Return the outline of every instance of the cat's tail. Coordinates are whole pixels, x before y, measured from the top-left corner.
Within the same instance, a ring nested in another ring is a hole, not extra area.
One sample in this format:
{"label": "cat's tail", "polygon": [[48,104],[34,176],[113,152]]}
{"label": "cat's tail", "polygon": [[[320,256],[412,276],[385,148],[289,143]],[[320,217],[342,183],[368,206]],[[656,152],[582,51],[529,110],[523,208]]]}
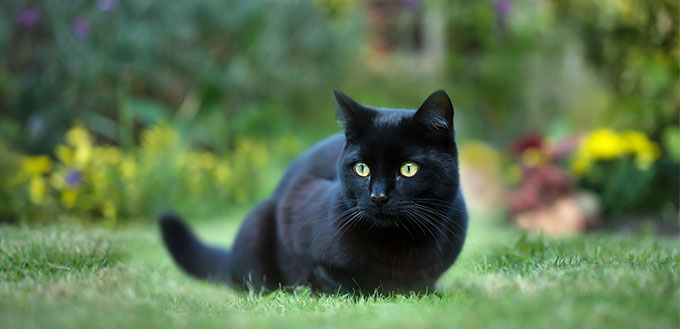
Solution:
{"label": "cat's tail", "polygon": [[230,284],[229,265],[229,253],[227,250],[207,245],[203,243],[197,238],[186,224],[174,213],[164,213],[159,218],[159,222],[164,243],[176,263],[185,271],[189,274],[197,278],[202,279]]}

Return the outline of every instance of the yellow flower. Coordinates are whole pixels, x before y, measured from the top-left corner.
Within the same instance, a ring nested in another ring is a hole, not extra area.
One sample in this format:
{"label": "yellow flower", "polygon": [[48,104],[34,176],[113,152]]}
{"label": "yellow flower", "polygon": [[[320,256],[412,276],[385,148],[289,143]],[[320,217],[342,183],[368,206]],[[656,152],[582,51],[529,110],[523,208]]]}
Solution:
{"label": "yellow flower", "polygon": [[622,133],[622,137],[625,141],[629,152],[634,154],[637,167],[642,170],[648,169],[651,165],[659,156],[659,147],[653,142],[642,132],[630,130]]}
{"label": "yellow flower", "polygon": [[58,145],[56,148],[56,153],[57,159],[59,159],[63,164],[68,165],[72,165],[74,161],[74,156],[73,151],[70,147],[63,145]]}
{"label": "yellow flower", "polygon": [[104,146],[102,147],[95,147],[93,150],[94,159],[99,163],[106,165],[111,165],[116,164],[120,161],[121,157],[121,153],[119,148],[111,146]]}
{"label": "yellow flower", "polygon": [[161,152],[176,146],[179,141],[179,134],[171,128],[169,124],[160,124],[150,129],[142,132],[141,139],[142,148],[147,151],[156,152]]}
{"label": "yellow flower", "polygon": [[39,175],[50,171],[52,167],[51,161],[49,157],[45,155],[40,155],[36,156],[27,156],[22,159],[21,166],[23,173],[29,176]]}
{"label": "yellow flower", "polygon": [[60,200],[62,204],[63,205],[68,209],[72,208],[75,204],[77,200],[78,196],[78,191],[76,190],[67,190],[63,192],[62,192]]}
{"label": "yellow flower", "polygon": [[36,175],[31,178],[29,184],[29,198],[32,203],[39,205],[44,203],[46,191],[46,185],[45,181],[42,176]]}
{"label": "yellow flower", "polygon": [[614,131],[607,129],[600,129],[592,132],[585,137],[583,147],[583,152],[589,157],[596,159],[609,160],[618,157],[626,151],[625,141]]}
{"label": "yellow flower", "polygon": [[215,155],[213,153],[209,152],[202,152],[197,156],[195,160],[199,168],[205,170],[209,170],[215,167],[216,159]]}
{"label": "yellow flower", "polygon": [[92,184],[98,188],[103,189],[104,189],[108,186],[107,173],[105,170],[94,170],[90,172],[89,173],[88,177]]}
{"label": "yellow flower", "polygon": [[523,163],[529,167],[534,167],[546,163],[547,161],[546,155],[541,150],[532,147],[525,150],[522,154],[522,159]]}
{"label": "yellow flower", "polygon": [[91,145],[92,143],[90,135],[86,129],[80,124],[77,124],[69,130],[66,134],[66,142],[71,146],[77,147],[86,144]]}
{"label": "yellow flower", "polygon": [[218,183],[221,184],[226,184],[231,175],[231,169],[227,163],[222,161],[216,166],[215,171],[215,177]]}
{"label": "yellow flower", "polygon": [[461,162],[474,167],[480,166],[489,167],[496,170],[499,170],[501,166],[501,155],[490,145],[480,141],[471,141],[464,144],[460,149]]}
{"label": "yellow flower", "polygon": [[53,172],[49,177],[49,182],[52,187],[58,190],[64,189],[66,187],[66,183],[64,174],[59,172]]}
{"label": "yellow flower", "polygon": [[137,165],[133,158],[129,157],[125,157],[122,162],[120,167],[122,175],[125,179],[129,180],[134,179],[137,173]]}
{"label": "yellow flower", "polygon": [[650,140],[645,134],[639,131],[631,130],[625,131],[619,134],[611,130],[605,129],[600,129],[592,132],[585,136],[580,147],[576,153],[575,157],[572,163],[572,169],[575,174],[582,175],[589,170],[593,162],[599,160],[609,160],[626,155],[635,155],[635,165],[641,170],[647,170],[659,156],[660,151],[658,145]]}
{"label": "yellow flower", "polygon": [[641,154],[637,154],[635,161],[636,162],[636,166],[641,170],[645,170],[649,169],[656,159],[658,157],[652,153],[639,153]]}
{"label": "yellow flower", "polygon": [[57,158],[63,163],[67,165],[74,165],[80,168],[85,167],[92,158],[92,150],[93,148],[92,139],[88,131],[80,124],[77,124],[69,130],[65,135],[66,145],[59,145],[56,149]]}
{"label": "yellow flower", "polygon": [[92,148],[88,145],[83,145],[75,149],[75,153],[74,162],[77,166],[81,168],[83,167],[88,163],[92,156]]}
{"label": "yellow flower", "polygon": [[577,155],[572,162],[571,167],[572,165],[572,172],[577,176],[581,176],[587,172],[590,168],[592,166],[592,162],[591,159],[585,156],[581,155]]}
{"label": "yellow flower", "polygon": [[247,160],[253,168],[260,168],[268,162],[269,155],[267,149],[263,145],[256,142],[248,138],[243,138],[238,141],[236,148],[236,157],[240,157]]}
{"label": "yellow flower", "polygon": [[117,216],[117,211],[115,206],[113,202],[107,200],[103,202],[102,207],[102,212],[104,216],[105,217],[109,219],[115,219]]}

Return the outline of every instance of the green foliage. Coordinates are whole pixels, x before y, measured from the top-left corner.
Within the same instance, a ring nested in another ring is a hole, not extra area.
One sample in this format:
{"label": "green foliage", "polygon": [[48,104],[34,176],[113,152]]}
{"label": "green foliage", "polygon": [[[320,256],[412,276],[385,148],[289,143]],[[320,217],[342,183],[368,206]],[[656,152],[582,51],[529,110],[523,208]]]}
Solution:
{"label": "green foliage", "polygon": [[[543,127],[554,118],[555,113],[568,113],[572,104],[557,93],[559,87],[552,83],[542,82],[559,80],[564,74],[557,66],[545,64],[563,61],[565,44],[556,42],[553,38],[563,36],[552,30],[548,13],[545,8],[526,1],[475,1],[453,0],[445,7],[447,40],[446,66],[448,81],[452,85],[454,97],[459,108],[465,109],[466,123],[474,134],[482,134],[495,144],[506,144],[509,137],[525,133],[526,127]],[[545,107],[550,101],[549,112]]]}
{"label": "green foliage", "polygon": [[[660,148],[658,144],[653,142],[642,132],[633,130],[621,132],[605,129],[599,129],[590,132],[581,138],[581,143],[572,160],[572,169],[581,186],[596,193],[601,200],[603,211],[609,218],[619,218],[627,215],[645,213],[659,213],[659,209],[664,207],[677,209],[677,175],[669,174],[667,165],[677,168],[680,164],[667,155],[660,158]],[[664,150],[670,154],[671,149]],[[667,217],[663,213],[661,217]]]}
{"label": "green foliage", "polygon": [[27,198],[20,196],[16,189],[12,186],[16,178],[14,176],[20,169],[20,155],[13,152],[0,140],[0,154],[3,154],[0,158],[0,222],[18,218],[20,214],[28,210],[26,206]]}
{"label": "green foliage", "polygon": [[[62,135],[74,119],[79,119],[100,137],[127,146],[132,146],[138,127],[152,125],[163,119],[176,119],[196,130],[200,127],[209,127],[195,138],[212,147],[219,147],[235,135],[241,117],[253,111],[267,111],[269,125],[259,127],[259,132],[271,131],[275,118],[302,117],[318,118],[320,97],[316,92],[322,88],[330,93],[330,87],[351,60],[359,33],[344,21],[355,19],[355,15],[349,11],[331,21],[315,3],[307,1],[281,2],[199,0],[186,2],[130,1],[71,1],[64,3],[45,1],[27,3],[19,0],[9,0],[0,4],[0,53],[5,54],[0,64],[0,119],[3,128],[1,137],[22,148],[37,152],[50,152],[55,143],[54,136]],[[34,15],[34,20],[27,19],[25,15]]]}
{"label": "green foliage", "polygon": [[645,170],[639,170],[631,159],[620,159],[609,161],[601,161],[594,165],[586,176],[581,178],[581,184],[584,188],[596,192],[600,197],[605,214],[610,218],[622,217],[632,212],[651,211],[655,213],[658,207],[666,202],[673,202],[664,198],[665,194],[661,193],[661,200],[654,189],[653,182],[658,173],[655,167]]}
{"label": "green foliage", "polygon": [[585,56],[589,62],[600,75],[615,97],[608,110],[611,119],[615,124],[642,129],[658,136],[664,126],[680,121],[680,63],[678,57],[680,35],[678,33],[678,15],[680,4],[673,0],[642,1],[626,0],[619,0],[611,2],[586,0],[570,1],[552,0],[553,13],[557,23],[573,30],[583,44]]}
{"label": "green foliage", "polygon": [[474,1],[452,0],[445,5],[447,40],[447,74],[457,105],[467,111],[466,123],[472,134],[483,135],[496,144],[504,145],[510,138],[531,130],[546,131],[558,121],[572,130],[601,126],[639,129],[659,139],[664,128],[680,121],[680,65],[678,61],[678,2],[670,0],[650,1],[621,0],[611,1],[534,1],[522,0]]}
{"label": "green foliage", "polygon": [[675,162],[680,163],[680,126],[670,126],[665,129],[663,136],[663,140],[665,148],[667,151],[670,158]]}
{"label": "green foliage", "polygon": [[[498,147],[507,147],[514,138],[529,132],[546,133],[550,140],[596,128],[609,127],[641,130],[663,148],[652,178],[638,177],[644,189],[622,189],[630,172],[617,175],[610,193],[598,188],[608,204],[646,204],[650,209],[667,208],[679,194],[677,124],[680,112],[677,1],[593,0],[562,1],[507,0],[485,1],[448,0],[444,2],[406,1],[393,5],[402,16],[393,17],[400,29],[414,24],[414,32],[423,30],[424,49],[375,55],[371,33],[375,31],[376,11],[358,3],[332,0],[269,2],[241,0],[157,1],[78,0],[69,2],[8,0],[0,3],[0,77],[0,136],[4,158],[0,160],[0,220],[52,221],[51,212],[66,209],[67,217],[119,218],[131,216],[146,217],[163,206],[188,210],[218,208],[226,204],[248,204],[272,186],[292,153],[278,152],[278,137],[295,134],[295,141],[317,139],[334,129],[331,86],[339,86],[366,104],[394,107],[417,107],[427,93],[445,87],[455,104],[458,139],[481,138]],[[73,122],[81,122],[104,154],[120,153],[121,164],[77,168],[87,183],[76,192],[56,187],[54,173],[64,176],[75,169],[60,159],[55,147]],[[166,122],[182,137],[180,145],[149,156],[139,149],[145,131]],[[228,161],[236,177],[228,185],[215,185],[213,174],[189,168],[211,156]],[[19,154],[44,154],[58,160],[52,171],[12,178],[24,161]],[[250,166],[241,152],[262,148],[268,150],[265,167]],[[123,161],[129,174],[134,163],[139,177],[123,179]],[[439,49],[443,49],[443,67],[439,61]]]}
{"label": "green foliage", "polygon": [[[442,7],[446,16],[447,45],[446,64],[447,76],[457,108],[463,109],[461,130],[468,135],[477,135],[497,146],[506,147],[514,140],[529,134],[547,135],[548,143],[595,129],[610,128],[631,129],[644,138],[645,145],[662,145],[653,152],[647,150],[618,160],[602,159],[585,175],[575,174],[581,187],[596,192],[608,217],[621,218],[623,214],[647,214],[677,220],[678,196],[680,189],[678,146],[675,139],[680,112],[680,63],[678,59],[678,1],[651,1],[620,0],[610,1],[534,1],[524,0],[472,1],[452,0]],[[624,141],[616,149],[636,146],[639,139]],[[577,166],[589,161],[577,156]]]}

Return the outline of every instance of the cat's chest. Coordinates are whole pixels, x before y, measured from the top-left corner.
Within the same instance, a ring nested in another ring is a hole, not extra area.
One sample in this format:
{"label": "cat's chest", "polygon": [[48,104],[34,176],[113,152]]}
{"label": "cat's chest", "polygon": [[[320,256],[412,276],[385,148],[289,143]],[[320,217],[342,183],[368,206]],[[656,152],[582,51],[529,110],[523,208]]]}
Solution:
{"label": "cat's chest", "polygon": [[323,276],[328,284],[333,283],[356,288],[370,292],[379,287],[390,290],[396,290],[403,288],[416,291],[427,290],[422,287],[431,287],[446,267],[442,263],[442,258],[434,254],[428,248],[420,248],[406,245],[376,246],[366,242],[361,245],[351,245],[345,244],[341,253],[342,257],[327,259],[328,262],[319,266],[322,270]]}
{"label": "cat's chest", "polygon": [[347,257],[343,260],[348,268],[361,269],[366,269],[386,275],[397,277],[406,276],[415,270],[436,271],[443,267],[443,262],[446,256],[442,250],[429,240],[418,238],[407,238],[400,236],[374,237],[358,234],[345,236],[341,239],[342,243],[339,247],[345,250]]}

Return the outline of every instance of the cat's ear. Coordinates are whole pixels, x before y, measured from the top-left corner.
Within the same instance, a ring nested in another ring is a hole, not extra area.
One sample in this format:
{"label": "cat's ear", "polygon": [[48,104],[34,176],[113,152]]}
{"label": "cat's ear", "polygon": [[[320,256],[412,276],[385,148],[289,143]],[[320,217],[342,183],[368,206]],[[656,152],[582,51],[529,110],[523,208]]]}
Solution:
{"label": "cat's ear", "polygon": [[357,124],[360,122],[363,110],[363,106],[358,103],[357,102],[334,87],[333,92],[337,103],[339,107],[337,114],[337,118],[340,123],[347,128]]}
{"label": "cat's ear", "polygon": [[450,99],[446,92],[440,89],[431,94],[418,109],[415,115],[415,119],[428,127],[435,129],[446,129],[449,131],[453,131],[453,123],[454,109]]}

